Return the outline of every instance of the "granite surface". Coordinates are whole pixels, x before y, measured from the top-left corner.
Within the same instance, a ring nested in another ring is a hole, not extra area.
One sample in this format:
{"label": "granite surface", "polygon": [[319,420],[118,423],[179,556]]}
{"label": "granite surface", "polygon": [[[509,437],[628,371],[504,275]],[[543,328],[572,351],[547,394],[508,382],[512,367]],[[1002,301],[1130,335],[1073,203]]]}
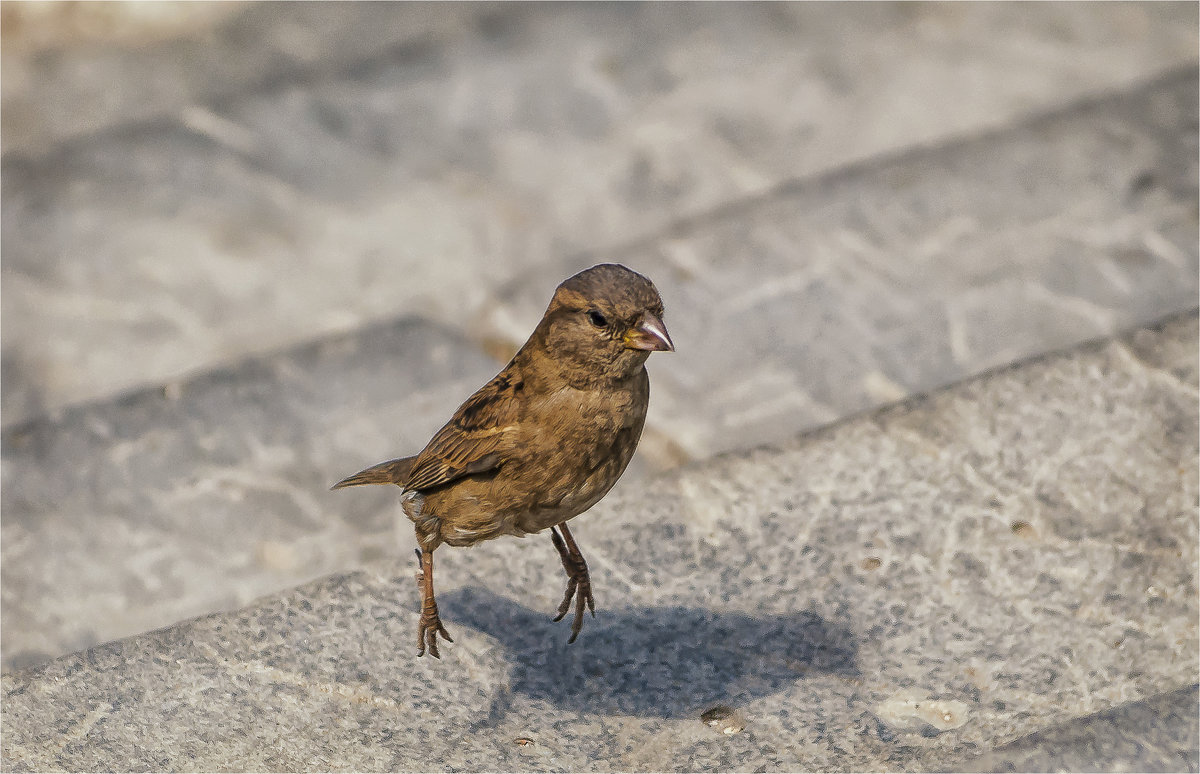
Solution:
{"label": "granite surface", "polygon": [[[1180,68],[1194,71],[1200,37],[1195,3],[931,4],[568,4],[269,3],[243,5],[175,38],[63,45],[23,54],[14,3],[5,13],[2,205],[4,262],[0,306],[5,425],[118,392],[177,381],[211,368],[378,322],[416,314],[471,333],[491,291],[530,271],[552,288],[563,256],[599,254],[655,237],[675,221],[746,206],[782,185],[916,146],[932,146],[1018,123],[1091,97],[1133,88]],[[1097,187],[1113,183],[1112,196],[1157,200],[1177,175],[1194,182],[1194,127],[1171,126],[1171,101],[1113,126],[1102,120],[1073,156],[1044,159],[1077,185],[1090,151],[1115,168],[1051,200],[1035,165],[1028,212],[1047,211],[1043,229],[1081,225],[1079,252],[1127,252],[1102,269],[1118,298],[1134,286],[1142,261],[1178,260],[1186,266],[1195,238],[1180,242],[1138,203],[1139,216],[1090,223]],[[809,269],[831,250],[870,263],[892,253],[890,230],[915,238],[918,257],[986,239],[994,223],[952,203],[956,191],[978,198],[975,186],[950,183],[940,199],[953,217],[913,233],[897,205],[867,213],[799,249]],[[730,272],[795,246],[791,217],[727,258]],[[999,292],[1051,316],[1061,289],[1032,272],[1029,294],[1019,278]],[[1151,319],[1119,319],[1100,331],[1090,321],[1110,314],[1108,303],[1087,293],[1066,317],[1093,336]],[[1008,214],[1026,190],[1019,180],[989,180],[995,204]],[[966,346],[1000,357],[1001,342],[969,338]],[[995,176],[1002,159],[958,158]],[[993,243],[991,250],[1020,265],[1019,249]],[[848,272],[888,283],[895,266],[876,276],[869,267]],[[921,184],[918,206],[939,207]],[[979,300],[963,302],[968,321]]]}
{"label": "granite surface", "polygon": [[1002,364],[1192,307],[1198,293],[1196,194],[1196,73],[1181,73],[1132,91],[1077,106],[982,137],[876,161],[787,186],[718,216],[683,224],[629,250],[565,260],[502,285],[467,332],[419,318],[383,323],[112,400],[72,408],[6,428],[3,437],[3,646],[5,667],[23,665],[217,609],[230,609],[258,596],[383,555],[407,556],[405,528],[399,543],[390,526],[397,513],[386,493],[328,495],[328,483],[374,462],[417,450],[461,401],[500,367],[483,352],[503,357],[530,331],[558,280],[595,260],[621,260],[653,277],[664,294],[677,353],[650,361],[653,394],[645,437],[623,487],[634,485],[641,474],[776,439]]}
{"label": "granite surface", "polygon": [[[772,446],[726,455],[647,480],[606,500],[575,522],[575,533],[592,566],[599,610],[574,646],[566,646],[566,625],[549,621],[563,582],[549,541],[543,535],[439,553],[440,606],[454,640],[439,660],[414,658],[417,599],[411,562],[386,560],[268,597],[236,612],[212,615],[3,675],[3,763],[7,770],[683,770],[877,770],[958,768],[973,761],[1039,768],[1020,748],[1041,745],[1046,768],[1105,769],[1122,733],[1130,740],[1119,759],[1132,769],[1187,768],[1194,759],[1194,709],[1171,696],[1198,684],[1197,589],[1198,320],[1193,311],[1143,331],[1020,364]],[[1106,735],[1082,742],[1087,726]]]}
{"label": "granite surface", "polygon": [[470,392],[492,373],[493,364],[452,332],[419,320],[368,328],[270,358],[216,371],[173,388],[143,391],[115,401],[67,410],[59,420],[33,422],[6,430],[3,436],[3,626],[0,630],[6,668],[25,665],[217,609],[237,608],[262,594],[397,552],[411,531],[396,532],[395,493],[372,488],[351,499],[326,490],[358,460],[365,437],[370,447],[419,448]]}
{"label": "granite surface", "polygon": [[1142,324],[1194,306],[1200,291],[1200,232],[1197,228],[1197,81],[1194,67],[1131,91],[1088,102],[999,131],[783,184],[757,199],[675,224],[664,232],[620,250],[571,256],[513,279],[485,301],[481,329],[501,354],[512,352],[536,322],[553,282],[600,260],[620,260],[653,278],[663,292],[677,354],[650,363],[655,393],[647,423],[651,433],[645,457],[658,468],[794,434],[860,411],[1027,357]]}
{"label": "granite surface", "polygon": [[[1200,40],[1196,3],[930,4],[400,4],[52,5],[2,4],[0,303],[2,767],[6,770],[1193,770],[1197,763],[1197,298],[1200,291],[1196,53]],[[438,553],[439,600],[454,639],[439,662],[413,659],[416,611],[411,531],[389,490],[325,491],[332,480],[382,458],[415,450],[526,335],[559,279],[597,260],[619,260],[649,274],[663,292],[677,354],[652,360],[652,412],[634,465],[607,500],[572,524],[595,576],[599,613],[569,649],[566,624],[550,622],[564,579],[545,535]]]}
{"label": "granite surface", "polygon": [[1017,771],[1032,772],[1104,770],[1114,772],[1200,771],[1200,737],[1197,708],[1200,703],[1200,688],[1194,685],[1144,700],[1066,722],[1005,745],[963,765],[951,767],[950,771]]}

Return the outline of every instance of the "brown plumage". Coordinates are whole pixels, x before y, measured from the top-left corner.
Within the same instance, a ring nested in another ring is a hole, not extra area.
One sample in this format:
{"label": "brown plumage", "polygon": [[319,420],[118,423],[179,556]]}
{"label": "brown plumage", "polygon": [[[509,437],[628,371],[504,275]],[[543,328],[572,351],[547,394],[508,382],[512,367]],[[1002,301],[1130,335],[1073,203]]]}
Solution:
{"label": "brown plumage", "polygon": [[662,319],[663,305],[650,280],[620,265],[602,263],[569,278],[558,287],[543,318],[524,345],[501,372],[466,401],[418,455],[377,464],[339,482],[333,488],[365,484],[396,484],[404,490],[402,504],[416,531],[422,568],[419,580],[424,602],[418,631],[419,652],[438,657],[437,634],[452,641],[439,619],[433,588],[433,551],[440,545],[465,546],[503,535],[525,536],[548,528],[569,580],[556,620],[560,620],[576,601],[570,643],[581,630],[585,605],[595,615],[587,566],[565,522],[591,507],[609,491],[628,465],[640,437],[648,406],[649,384],[644,364],[651,351],[674,351]]}

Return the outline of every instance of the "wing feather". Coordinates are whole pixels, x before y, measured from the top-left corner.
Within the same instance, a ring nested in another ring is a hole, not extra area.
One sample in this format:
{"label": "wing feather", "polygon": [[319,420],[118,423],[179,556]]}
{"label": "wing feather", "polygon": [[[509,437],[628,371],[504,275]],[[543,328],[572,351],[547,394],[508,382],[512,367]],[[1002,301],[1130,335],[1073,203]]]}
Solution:
{"label": "wing feather", "polygon": [[512,449],[513,427],[517,421],[518,405],[516,395],[522,388],[521,381],[510,366],[468,399],[456,412],[449,422],[439,430],[417,458],[405,486],[409,490],[425,490],[442,486],[464,476],[486,472],[503,465],[505,454]]}

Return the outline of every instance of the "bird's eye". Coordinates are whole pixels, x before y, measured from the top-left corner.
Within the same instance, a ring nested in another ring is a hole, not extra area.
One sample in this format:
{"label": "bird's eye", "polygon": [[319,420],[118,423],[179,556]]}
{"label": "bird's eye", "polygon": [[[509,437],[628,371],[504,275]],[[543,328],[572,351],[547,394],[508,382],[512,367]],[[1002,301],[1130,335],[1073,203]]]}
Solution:
{"label": "bird's eye", "polygon": [[594,309],[587,312],[587,316],[590,323],[597,328],[603,328],[608,324],[608,320],[602,313]]}

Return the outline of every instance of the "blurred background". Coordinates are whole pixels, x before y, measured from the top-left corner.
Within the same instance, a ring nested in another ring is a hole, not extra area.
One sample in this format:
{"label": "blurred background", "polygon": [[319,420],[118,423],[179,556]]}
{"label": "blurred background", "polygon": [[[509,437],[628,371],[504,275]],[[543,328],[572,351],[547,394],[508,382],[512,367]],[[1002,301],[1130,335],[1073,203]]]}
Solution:
{"label": "blurred background", "polygon": [[649,275],[661,289],[678,354],[652,360],[653,406],[637,464],[621,485],[728,450],[768,442],[1023,358],[1145,323],[1196,304],[1196,3],[937,4],[25,3],[0,5],[2,182],[3,664],[8,669],[245,601],[318,575],[411,552],[392,493],[326,495],[329,483],[377,460],[413,452],[523,341],[560,280],[591,263],[615,259]]}

